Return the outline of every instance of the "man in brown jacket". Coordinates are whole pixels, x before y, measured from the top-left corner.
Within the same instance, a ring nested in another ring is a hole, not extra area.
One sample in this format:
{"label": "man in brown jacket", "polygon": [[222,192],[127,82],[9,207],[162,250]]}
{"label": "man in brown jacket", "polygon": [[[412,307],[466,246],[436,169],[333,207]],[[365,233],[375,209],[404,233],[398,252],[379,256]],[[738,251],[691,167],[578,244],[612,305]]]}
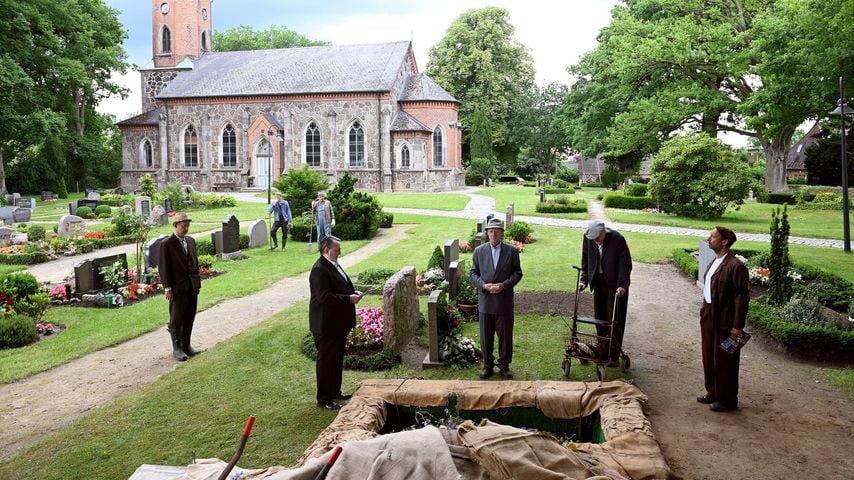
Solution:
{"label": "man in brown jacket", "polygon": [[707,241],[716,256],[706,271],[704,277],[704,300],[700,315],[702,358],[706,393],[696,398],[699,403],[709,404],[710,410],[718,412],[736,410],[738,403],[738,373],[741,353],[729,354],[719,346],[728,338],[740,336],[745,325],[749,300],[749,276],[747,268],[739,259],[728,252],[736,240],[735,232],[725,227],[718,226],[711,231]]}

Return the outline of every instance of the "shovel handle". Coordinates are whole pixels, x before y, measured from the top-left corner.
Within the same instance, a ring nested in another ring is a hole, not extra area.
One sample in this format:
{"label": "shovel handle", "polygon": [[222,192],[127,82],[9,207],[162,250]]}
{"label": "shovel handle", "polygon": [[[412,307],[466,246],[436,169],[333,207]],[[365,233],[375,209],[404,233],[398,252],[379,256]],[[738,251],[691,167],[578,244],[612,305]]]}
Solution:
{"label": "shovel handle", "polygon": [[318,473],[314,480],[324,480],[332,466],[336,462],[342,451],[342,447],[340,446],[336,446],[326,463]]}

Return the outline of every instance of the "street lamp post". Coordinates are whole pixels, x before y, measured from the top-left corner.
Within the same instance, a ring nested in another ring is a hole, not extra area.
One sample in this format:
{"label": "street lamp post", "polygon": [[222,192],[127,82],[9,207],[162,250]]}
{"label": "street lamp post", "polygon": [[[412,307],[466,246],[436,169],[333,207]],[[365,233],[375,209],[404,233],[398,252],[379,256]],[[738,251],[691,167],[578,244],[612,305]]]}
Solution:
{"label": "street lamp post", "polygon": [[848,187],[848,174],[846,150],[846,141],[845,116],[854,112],[847,104],[844,94],[843,77],[840,76],[839,80],[840,92],[840,96],[837,107],[831,114],[840,116],[841,161],[842,189],[843,234],[843,248],[845,252],[851,252],[850,239],[849,210]]}
{"label": "street lamp post", "polygon": [[272,162],[273,152],[272,141],[274,133],[273,129],[269,128],[267,133],[269,142],[268,141],[269,154],[267,157],[268,162],[267,179],[267,204],[270,205],[271,203],[271,180]]}

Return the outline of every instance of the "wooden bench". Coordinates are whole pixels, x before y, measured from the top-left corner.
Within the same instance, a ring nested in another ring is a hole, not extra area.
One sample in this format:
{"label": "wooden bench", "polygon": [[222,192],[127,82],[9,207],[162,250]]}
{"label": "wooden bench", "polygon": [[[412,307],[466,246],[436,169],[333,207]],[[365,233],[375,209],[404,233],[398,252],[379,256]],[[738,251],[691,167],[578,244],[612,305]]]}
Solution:
{"label": "wooden bench", "polygon": [[233,191],[237,185],[233,182],[220,182],[218,183],[214,183],[212,188],[216,191]]}

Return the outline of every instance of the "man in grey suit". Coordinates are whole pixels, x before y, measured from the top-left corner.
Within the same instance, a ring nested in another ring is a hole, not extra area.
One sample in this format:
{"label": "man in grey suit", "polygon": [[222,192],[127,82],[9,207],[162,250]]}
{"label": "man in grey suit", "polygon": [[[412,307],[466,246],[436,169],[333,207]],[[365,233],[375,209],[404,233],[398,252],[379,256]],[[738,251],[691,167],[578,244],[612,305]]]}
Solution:
{"label": "man in grey suit", "polygon": [[478,291],[478,302],[481,344],[483,355],[483,368],[478,375],[484,379],[491,377],[496,362],[493,353],[493,341],[496,333],[498,337],[498,359],[499,375],[507,380],[513,376],[509,368],[512,358],[512,339],[514,319],[514,299],[513,288],[521,279],[523,274],[521,268],[518,250],[502,241],[504,230],[503,221],[492,218],[486,228],[489,242],[478,246],[473,253],[470,280]]}

